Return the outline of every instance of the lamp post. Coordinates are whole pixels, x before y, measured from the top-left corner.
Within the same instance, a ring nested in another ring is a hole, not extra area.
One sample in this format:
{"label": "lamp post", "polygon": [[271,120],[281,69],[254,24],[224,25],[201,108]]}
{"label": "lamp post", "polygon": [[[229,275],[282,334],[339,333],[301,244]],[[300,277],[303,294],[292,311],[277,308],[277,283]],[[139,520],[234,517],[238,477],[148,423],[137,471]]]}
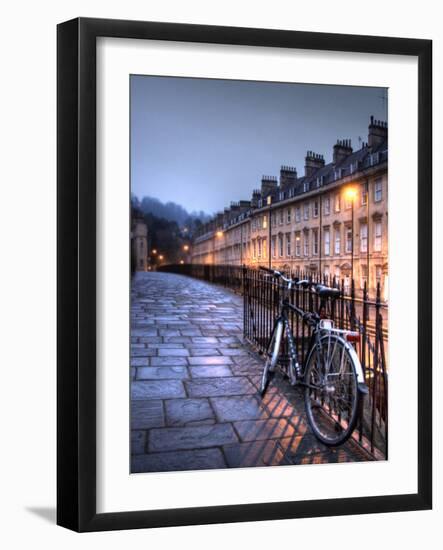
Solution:
{"label": "lamp post", "polygon": [[350,187],[346,189],[345,194],[346,198],[351,201],[352,208],[351,213],[351,270],[351,283],[354,279],[354,207],[355,199],[357,192],[354,187]]}
{"label": "lamp post", "polygon": [[272,236],[271,221],[271,212],[272,198],[270,194],[267,198],[267,203],[269,207],[268,216],[268,242],[269,240],[268,247],[268,266],[270,270],[271,268],[272,261],[271,256],[272,251],[271,248],[271,240]]}

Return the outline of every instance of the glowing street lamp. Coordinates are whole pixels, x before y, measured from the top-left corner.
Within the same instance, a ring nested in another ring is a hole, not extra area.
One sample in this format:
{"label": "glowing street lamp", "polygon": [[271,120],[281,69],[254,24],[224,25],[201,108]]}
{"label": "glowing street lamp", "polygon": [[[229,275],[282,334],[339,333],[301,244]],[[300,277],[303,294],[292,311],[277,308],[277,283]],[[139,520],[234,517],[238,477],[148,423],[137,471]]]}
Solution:
{"label": "glowing street lamp", "polygon": [[159,255],[159,259],[161,262],[164,258],[164,256],[163,255]]}
{"label": "glowing street lamp", "polygon": [[180,264],[183,265],[184,264],[184,260],[180,260]]}
{"label": "glowing street lamp", "polygon": [[223,236],[223,231],[220,230],[216,232],[216,237],[218,238],[222,238]]}
{"label": "glowing street lamp", "polygon": [[156,255],[157,254],[157,250],[155,249],[153,249],[152,252],[153,255]]}
{"label": "glowing street lamp", "polygon": [[183,247],[183,249],[185,252],[189,251],[189,245],[185,244]]}

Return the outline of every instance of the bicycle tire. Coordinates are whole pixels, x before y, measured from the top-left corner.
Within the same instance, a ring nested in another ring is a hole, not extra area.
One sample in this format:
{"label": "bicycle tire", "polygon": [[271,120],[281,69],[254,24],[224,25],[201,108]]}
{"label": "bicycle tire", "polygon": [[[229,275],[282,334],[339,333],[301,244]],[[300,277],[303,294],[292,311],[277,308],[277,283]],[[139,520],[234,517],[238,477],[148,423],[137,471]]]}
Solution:
{"label": "bicycle tire", "polygon": [[[342,444],[349,439],[355,428],[360,410],[362,396],[358,386],[357,371],[354,361],[343,338],[333,334],[328,334],[321,337],[320,341],[321,349],[326,346],[326,354],[317,365],[315,361],[318,357],[318,346],[313,346],[307,359],[304,380],[307,385],[305,389],[305,406],[306,414],[309,424],[317,439],[327,446],[334,447]],[[330,365],[327,379],[319,380],[324,374],[326,358]],[[340,404],[340,411],[338,403],[351,402],[346,415]],[[351,400],[345,400],[339,392],[348,391]],[[323,385],[322,389],[314,389],[308,385]],[[339,358],[340,364],[335,361]],[[337,374],[337,365],[340,369]],[[342,365],[346,360],[346,366]]]}
{"label": "bicycle tire", "polygon": [[277,363],[283,330],[283,324],[280,320],[274,328],[267,350],[267,357],[262,374],[260,385],[260,393],[263,398],[265,394],[271,379],[273,377],[275,368]]}

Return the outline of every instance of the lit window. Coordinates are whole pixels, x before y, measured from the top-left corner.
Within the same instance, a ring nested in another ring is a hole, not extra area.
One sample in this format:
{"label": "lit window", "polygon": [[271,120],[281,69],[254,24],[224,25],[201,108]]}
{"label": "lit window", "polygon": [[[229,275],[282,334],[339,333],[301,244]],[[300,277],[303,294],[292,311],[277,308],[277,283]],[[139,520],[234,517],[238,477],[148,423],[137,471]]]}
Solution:
{"label": "lit window", "polygon": [[324,254],[328,256],[330,253],[330,231],[329,229],[325,229],[324,232]]}
{"label": "lit window", "polygon": [[353,244],[352,241],[352,228],[351,226],[347,226],[346,229],[346,238],[345,249],[346,253],[351,253]]}
{"label": "lit window", "polygon": [[318,243],[319,245],[318,236],[318,231],[319,230],[315,229],[313,231],[313,253],[314,255],[318,255]]}
{"label": "lit window", "polygon": [[382,180],[381,178],[377,178],[375,181],[374,186],[374,202],[380,202],[382,199]]}
{"label": "lit window", "polygon": [[368,238],[368,226],[366,223],[362,223],[360,227],[360,251],[363,252],[367,252]]}
{"label": "lit window", "polygon": [[378,266],[375,266],[375,271],[376,285],[380,285],[381,284],[382,272],[382,268],[380,265],[376,265]]}
{"label": "lit window", "polygon": [[335,202],[334,206],[335,212],[340,212],[341,206],[340,194],[336,194],[335,198]]}
{"label": "lit window", "polygon": [[314,217],[318,217],[319,213],[319,204],[318,200],[314,200],[313,205],[313,215]]}
{"label": "lit window", "polygon": [[382,226],[381,221],[377,221],[374,225],[374,251],[379,252],[381,251],[382,247]]}
{"label": "lit window", "polygon": [[340,255],[341,243],[341,239],[340,228],[338,227],[335,228],[334,245],[334,251],[335,255]]}
{"label": "lit window", "polygon": [[262,225],[263,229],[266,229],[267,227],[267,216],[265,215],[263,215]]}
{"label": "lit window", "polygon": [[362,188],[361,199],[361,205],[363,206],[367,204],[368,198],[368,185],[369,184],[365,183]]}
{"label": "lit window", "polygon": [[304,254],[305,256],[309,256],[309,235],[308,231],[305,231],[304,234]]}
{"label": "lit window", "polygon": [[267,240],[265,237],[262,241],[262,253],[263,259],[266,259],[267,255]]}
{"label": "lit window", "polygon": [[361,271],[360,281],[360,285],[361,289],[363,289],[366,283],[367,286],[367,265],[361,265],[360,271]]}
{"label": "lit window", "polygon": [[301,254],[301,241],[300,232],[297,232],[295,235],[295,254],[298,258]]}
{"label": "lit window", "polygon": [[328,195],[324,200],[324,213],[325,215],[329,215],[330,213],[330,198]]}
{"label": "lit window", "polygon": [[258,239],[258,258],[261,258],[262,252],[262,243],[261,239]]}

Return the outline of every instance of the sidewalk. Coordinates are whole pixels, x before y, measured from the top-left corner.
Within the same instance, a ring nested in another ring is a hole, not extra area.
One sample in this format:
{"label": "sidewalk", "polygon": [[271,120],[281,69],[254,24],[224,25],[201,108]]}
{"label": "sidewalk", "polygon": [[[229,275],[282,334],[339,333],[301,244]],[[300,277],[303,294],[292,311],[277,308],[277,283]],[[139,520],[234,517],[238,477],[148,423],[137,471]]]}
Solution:
{"label": "sidewalk", "polygon": [[319,443],[311,433],[305,419],[302,395],[277,375],[263,400],[257,392],[264,360],[242,343],[243,309],[242,298],[227,290],[198,280],[175,274],[146,272],[135,274],[132,291],[131,330],[131,472],[141,472],[340,462],[370,460],[369,456],[356,444],[351,441],[337,449],[330,449]]}

